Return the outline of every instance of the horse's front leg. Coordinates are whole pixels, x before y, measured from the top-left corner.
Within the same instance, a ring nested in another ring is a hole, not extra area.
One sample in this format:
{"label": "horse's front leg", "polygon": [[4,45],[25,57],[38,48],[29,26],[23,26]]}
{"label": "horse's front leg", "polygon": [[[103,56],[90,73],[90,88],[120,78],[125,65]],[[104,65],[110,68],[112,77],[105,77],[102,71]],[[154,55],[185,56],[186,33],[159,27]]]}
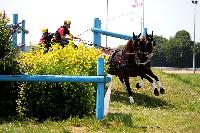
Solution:
{"label": "horse's front leg", "polygon": [[123,86],[123,87],[128,94],[129,96],[129,100],[131,104],[134,103],[134,102],[131,89],[130,86],[129,79],[128,77],[128,81],[126,78],[126,80],[122,77],[120,76],[119,78]]}
{"label": "horse's front leg", "polygon": [[127,92],[128,90],[129,100],[131,104],[134,103],[133,96],[130,85],[129,80],[129,76],[125,76],[124,81],[126,86]]}
{"label": "horse's front leg", "polygon": [[123,77],[119,76],[119,78],[122,84],[125,91],[126,92],[127,92],[127,88],[124,82],[124,81]]}

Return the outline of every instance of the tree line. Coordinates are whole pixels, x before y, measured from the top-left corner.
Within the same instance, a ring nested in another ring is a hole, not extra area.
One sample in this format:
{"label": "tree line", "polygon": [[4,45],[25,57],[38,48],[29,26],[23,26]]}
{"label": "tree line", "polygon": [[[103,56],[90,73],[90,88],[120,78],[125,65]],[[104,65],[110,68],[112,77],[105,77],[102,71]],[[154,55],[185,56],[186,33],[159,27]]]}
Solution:
{"label": "tree line", "polygon": [[159,36],[155,35],[154,38],[155,42],[156,40],[156,45],[153,52],[154,55],[152,59],[152,66],[163,67],[172,67],[189,68],[193,67],[193,50],[195,50],[195,57],[196,57],[195,61],[196,65],[195,64],[196,68],[199,68],[200,66],[200,44],[198,41],[195,46],[194,48],[194,40],[193,42],[190,35],[188,31],[182,30],[176,33],[175,36],[171,37],[168,39],[164,38],[163,36]]}
{"label": "tree line", "polygon": [[[153,56],[151,62],[152,66],[157,67],[173,67],[188,68],[192,68],[193,66],[193,50],[195,50],[195,57],[196,57],[195,61],[196,65],[195,63],[196,68],[199,68],[200,66],[200,42],[197,42],[194,49],[194,41],[192,41],[190,34],[185,30],[181,30],[176,33],[175,36],[173,36],[168,39],[162,36],[154,35],[154,40],[156,43],[155,47],[154,45]],[[120,45],[116,48],[118,49],[122,49],[124,46],[125,45]]]}

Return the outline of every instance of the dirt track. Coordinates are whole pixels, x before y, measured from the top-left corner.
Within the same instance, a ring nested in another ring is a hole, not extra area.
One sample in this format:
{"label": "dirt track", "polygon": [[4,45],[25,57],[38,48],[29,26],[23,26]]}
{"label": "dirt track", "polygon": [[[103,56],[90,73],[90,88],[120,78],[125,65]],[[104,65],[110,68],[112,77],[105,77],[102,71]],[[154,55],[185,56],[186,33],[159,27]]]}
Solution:
{"label": "dirt track", "polygon": [[[168,73],[174,74],[172,73],[177,74],[193,74],[193,70],[191,69],[186,69],[188,68],[184,69],[172,68],[160,68],[163,72]],[[195,74],[200,74],[200,70],[199,69],[195,71]]]}

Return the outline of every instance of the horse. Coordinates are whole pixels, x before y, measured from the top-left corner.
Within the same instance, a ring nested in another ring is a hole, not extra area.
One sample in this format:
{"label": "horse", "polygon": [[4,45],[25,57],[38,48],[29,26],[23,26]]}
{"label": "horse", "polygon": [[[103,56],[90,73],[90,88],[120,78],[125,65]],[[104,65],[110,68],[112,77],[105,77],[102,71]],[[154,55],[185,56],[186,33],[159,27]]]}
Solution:
{"label": "horse", "polygon": [[152,35],[147,35],[143,40],[139,39],[139,38],[141,34],[140,33],[137,37],[133,32],[133,38],[129,39],[127,43],[122,50],[117,50],[114,52],[112,54],[109,58],[109,64],[108,73],[115,76],[119,77],[119,80],[123,83],[124,87],[128,93],[129,97],[130,103],[134,103],[133,96],[130,86],[129,77],[135,77],[140,76],[142,80],[143,78],[148,80],[151,84],[152,87],[154,91],[154,95],[158,96],[159,92],[151,78],[152,77],[156,80],[159,85],[160,89],[160,91],[163,95],[164,91],[164,90],[159,80],[156,75],[155,76],[151,70],[150,64],[150,60],[149,58],[151,54],[152,54],[154,41],[153,40],[153,33],[152,31]]}
{"label": "horse", "polygon": [[[140,47],[138,48],[137,48],[137,52],[136,52],[139,59],[139,63],[140,67],[142,67],[141,69],[145,70],[145,73],[149,76],[156,80],[157,83],[160,89],[160,93],[163,94],[165,93],[165,90],[162,85],[160,81],[156,75],[152,72],[150,63],[150,59],[151,59],[153,55],[152,50],[153,52],[153,48],[155,45],[155,41],[153,39],[153,33],[152,31],[152,35],[150,35],[146,34],[146,37],[141,39],[139,43],[140,44],[134,47]],[[138,88],[138,89],[142,87],[143,83],[143,77],[141,77],[141,82],[136,84],[136,88]],[[160,94],[156,94],[154,95],[158,95]],[[155,86],[154,84],[151,85]]]}

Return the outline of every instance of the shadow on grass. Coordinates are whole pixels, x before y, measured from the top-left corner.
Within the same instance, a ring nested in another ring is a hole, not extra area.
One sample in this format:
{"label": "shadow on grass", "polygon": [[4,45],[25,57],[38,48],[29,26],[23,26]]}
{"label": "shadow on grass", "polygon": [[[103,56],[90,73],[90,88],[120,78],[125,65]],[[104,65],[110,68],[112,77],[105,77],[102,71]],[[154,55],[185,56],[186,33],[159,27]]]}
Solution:
{"label": "shadow on grass", "polygon": [[0,126],[2,124],[11,122],[16,121],[22,121],[24,120],[20,117],[18,116],[15,116],[11,117],[0,117]]}
{"label": "shadow on grass", "polygon": [[[137,93],[133,93],[134,103],[135,104],[139,106],[143,106],[149,108],[162,108],[160,109],[165,108],[163,109],[170,108],[174,108],[174,106],[163,100],[159,98],[159,95],[158,97],[150,96],[145,94]],[[111,101],[119,102],[127,104],[130,104],[129,100],[127,96],[127,93],[123,92],[115,91],[113,91],[111,95]]]}
{"label": "shadow on grass", "polygon": [[110,122],[115,121],[116,122],[117,121],[118,123],[122,123],[125,125],[123,126],[132,127],[133,125],[133,123],[131,118],[132,118],[131,114],[117,113],[108,113],[110,114],[106,117],[106,121]]}

